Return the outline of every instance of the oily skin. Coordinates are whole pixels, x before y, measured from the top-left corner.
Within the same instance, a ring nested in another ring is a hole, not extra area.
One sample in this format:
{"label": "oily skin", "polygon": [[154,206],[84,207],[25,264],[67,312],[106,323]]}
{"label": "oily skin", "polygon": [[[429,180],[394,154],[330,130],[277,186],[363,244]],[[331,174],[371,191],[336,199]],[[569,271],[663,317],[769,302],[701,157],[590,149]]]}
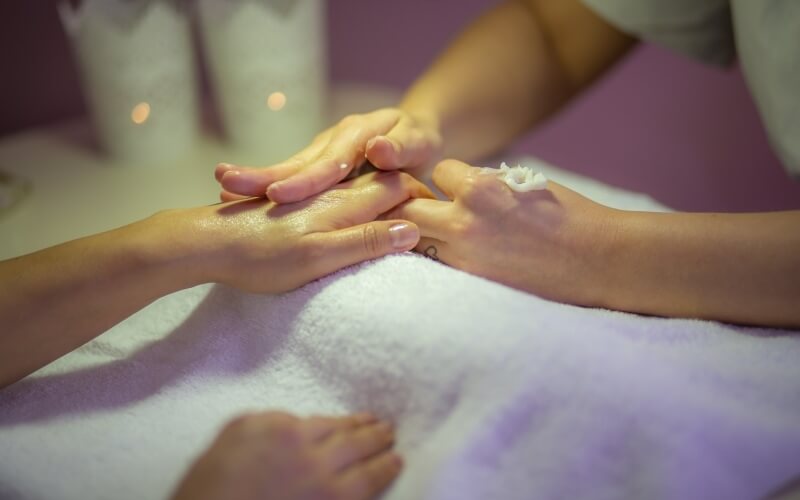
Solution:
{"label": "oily skin", "polygon": [[[404,222],[395,220],[378,231],[375,226],[384,222],[370,222],[410,197],[434,198],[428,188],[407,174],[376,172],[339,184],[335,188],[299,202],[281,205],[262,198],[243,199],[209,207],[203,216],[194,218],[194,223],[205,236],[203,240],[208,261],[220,263],[216,267],[222,274],[209,276],[208,281],[221,282],[250,292],[271,293],[286,291],[363,259],[366,254],[374,258],[385,254],[387,248],[393,248],[392,237],[399,236],[389,229]],[[410,227],[411,238],[401,243],[394,251],[408,250],[416,242],[415,227]],[[292,269],[292,273],[274,273],[275,269]],[[269,280],[263,280],[264,273],[272,273]],[[218,248],[214,242],[223,242]]]}
{"label": "oily skin", "polygon": [[16,283],[14,287],[0,287],[0,319],[6,327],[0,337],[0,387],[8,385],[76,348],[161,296],[202,283],[223,283],[253,293],[277,293],[290,290],[349,265],[384,255],[412,249],[420,236],[415,224],[398,220],[373,220],[411,197],[433,197],[428,189],[409,175],[398,172],[378,172],[340,184],[336,188],[294,204],[278,205],[262,198],[187,209],[167,210],[122,228],[70,242],[0,263],[0,282]]}

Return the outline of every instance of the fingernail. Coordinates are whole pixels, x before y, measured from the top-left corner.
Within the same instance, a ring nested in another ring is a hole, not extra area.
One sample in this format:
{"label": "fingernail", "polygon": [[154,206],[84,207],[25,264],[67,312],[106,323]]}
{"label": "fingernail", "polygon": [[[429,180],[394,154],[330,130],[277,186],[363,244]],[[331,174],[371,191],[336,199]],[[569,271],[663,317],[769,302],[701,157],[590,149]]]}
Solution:
{"label": "fingernail", "polygon": [[419,238],[418,228],[407,223],[399,223],[390,227],[389,230],[390,237],[393,247],[398,250],[404,250],[413,247],[417,242]]}
{"label": "fingernail", "polygon": [[224,162],[220,162],[219,164],[218,162],[218,167],[227,168],[232,168],[235,166],[232,164]]}
{"label": "fingernail", "polygon": [[399,468],[403,466],[403,461],[402,457],[398,454],[394,453],[392,453],[392,460],[393,464]]}
{"label": "fingernail", "polygon": [[368,140],[368,141],[366,144],[366,149],[370,149],[374,146],[376,141],[378,138],[377,136]]}

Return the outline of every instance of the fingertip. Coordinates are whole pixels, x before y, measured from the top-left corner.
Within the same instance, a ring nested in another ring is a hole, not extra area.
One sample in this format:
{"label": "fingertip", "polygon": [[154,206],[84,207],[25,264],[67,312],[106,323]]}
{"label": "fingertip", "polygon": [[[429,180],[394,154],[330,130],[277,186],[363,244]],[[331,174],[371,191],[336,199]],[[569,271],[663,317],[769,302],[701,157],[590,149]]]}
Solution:
{"label": "fingertip", "polygon": [[238,180],[241,176],[241,172],[234,170],[227,170],[222,174],[218,180],[224,189],[230,191],[236,192]]}
{"label": "fingertip", "polygon": [[283,204],[293,203],[301,201],[306,197],[303,192],[301,187],[292,182],[279,181],[269,185],[265,192],[268,199],[274,203]]}
{"label": "fingertip", "polygon": [[264,197],[266,188],[270,183],[272,177],[271,173],[264,171],[244,171],[236,169],[226,172],[222,177],[220,183],[224,190],[237,194],[244,195],[250,197]]}
{"label": "fingertip", "polygon": [[281,182],[276,182],[269,185],[266,189],[265,193],[268,199],[276,203],[289,203],[295,201],[287,197],[285,191],[285,183]]}
{"label": "fingertip", "polygon": [[215,173],[215,179],[220,183],[225,174],[231,171],[237,167],[229,163],[221,162],[216,165],[214,175]]}
{"label": "fingertip", "polygon": [[371,139],[367,144],[365,155],[368,160],[377,168],[384,170],[392,170],[397,168],[396,153],[396,147],[392,140],[385,136],[378,136]]}

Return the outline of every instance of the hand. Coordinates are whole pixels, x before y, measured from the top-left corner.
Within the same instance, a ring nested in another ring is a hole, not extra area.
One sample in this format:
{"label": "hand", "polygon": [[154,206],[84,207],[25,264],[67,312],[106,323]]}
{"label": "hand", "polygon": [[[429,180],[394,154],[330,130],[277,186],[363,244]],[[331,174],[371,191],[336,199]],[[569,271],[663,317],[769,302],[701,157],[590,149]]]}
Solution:
{"label": "hand", "polygon": [[277,293],[296,288],[308,282],[347,266],[391,253],[412,250],[418,241],[419,232],[414,224],[399,220],[375,221],[377,217],[412,197],[433,197],[432,193],[421,183],[407,174],[396,172],[375,172],[338,185],[333,189],[294,204],[278,205],[263,199],[250,199],[185,210],[172,210],[155,216],[155,223],[160,224],[159,238],[170,252],[174,261],[193,276],[193,280],[183,286],[211,282],[221,282],[247,291],[261,293]]}
{"label": "hand", "polygon": [[281,163],[265,168],[242,167],[223,163],[217,166],[215,176],[222,186],[221,199],[227,201],[253,196],[262,197],[267,196],[276,203],[290,203],[302,200],[328,189],[343,180],[353,170],[368,160],[380,170],[405,169],[421,178],[426,166],[432,165],[437,159],[441,146],[441,137],[434,119],[420,113],[412,114],[396,108],[385,108],[370,113],[349,116],[317,136],[308,147]]}
{"label": "hand", "polygon": [[173,496],[173,500],[355,500],[373,498],[385,489],[400,472],[402,465],[401,458],[390,450],[394,440],[394,434],[391,426],[368,415],[332,418],[315,417],[302,419],[284,413],[270,412],[240,417],[226,426],[209,449],[194,464]]}
{"label": "hand", "polygon": [[555,300],[585,305],[601,305],[605,280],[603,261],[610,250],[608,243],[615,235],[616,211],[598,204],[553,182],[549,182],[547,190],[516,193],[493,175],[455,160],[446,160],[435,167],[432,180],[452,202],[426,199],[410,200],[387,214],[388,218],[401,218],[418,224],[422,237],[416,249],[431,257],[468,272]]}

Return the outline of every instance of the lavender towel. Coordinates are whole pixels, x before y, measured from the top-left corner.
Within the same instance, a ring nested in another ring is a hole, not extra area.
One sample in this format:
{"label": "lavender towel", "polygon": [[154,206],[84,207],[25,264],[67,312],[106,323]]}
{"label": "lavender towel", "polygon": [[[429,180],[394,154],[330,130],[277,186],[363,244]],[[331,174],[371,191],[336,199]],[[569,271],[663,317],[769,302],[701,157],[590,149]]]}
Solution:
{"label": "lavender towel", "polygon": [[[407,468],[385,499],[757,499],[800,474],[800,333],[739,327],[711,322],[656,318],[556,304],[449,268],[411,254],[385,258],[347,269],[284,296],[247,295],[224,287],[201,286],[163,298],[90,343],[0,393],[0,498],[119,499],[166,498],[194,457],[207,446],[226,419],[249,409],[279,408],[302,414],[335,414],[367,409],[395,421]],[[627,207],[657,208],[651,201],[596,187]]]}

